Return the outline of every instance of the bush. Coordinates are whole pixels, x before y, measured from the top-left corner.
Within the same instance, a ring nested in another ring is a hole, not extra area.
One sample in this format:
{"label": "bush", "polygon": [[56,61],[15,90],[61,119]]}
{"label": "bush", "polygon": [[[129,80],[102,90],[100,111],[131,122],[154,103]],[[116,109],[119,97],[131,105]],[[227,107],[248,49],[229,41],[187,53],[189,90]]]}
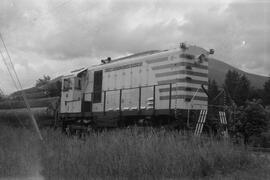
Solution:
{"label": "bush", "polygon": [[269,122],[267,118],[267,113],[263,107],[259,102],[260,101],[254,101],[252,102],[247,102],[245,107],[241,107],[237,109],[237,111],[235,115],[235,121],[232,128],[234,134],[240,133],[243,137],[246,144],[251,143],[250,140],[251,137],[256,139],[256,137],[261,137],[261,134],[267,131]]}

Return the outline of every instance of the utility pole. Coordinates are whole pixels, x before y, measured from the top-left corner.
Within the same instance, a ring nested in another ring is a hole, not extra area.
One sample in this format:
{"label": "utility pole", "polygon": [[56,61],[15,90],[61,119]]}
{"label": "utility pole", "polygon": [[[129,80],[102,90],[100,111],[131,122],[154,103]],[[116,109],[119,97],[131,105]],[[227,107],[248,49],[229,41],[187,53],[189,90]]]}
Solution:
{"label": "utility pole", "polygon": [[11,77],[13,81],[16,88],[17,88],[16,81],[17,79],[17,82],[21,91],[22,96],[27,109],[30,117],[33,123],[35,129],[41,141],[42,140],[43,140],[41,133],[38,126],[35,118],[33,112],[32,112],[28,101],[24,91],[21,83],[19,79],[14,66],[12,62],[12,60],[5,43],[1,33],[0,31],[0,38],[2,42],[9,59],[10,63],[11,69],[15,75],[15,81],[10,70],[10,68],[7,63],[6,64],[5,58],[1,52],[2,58],[2,59],[8,70],[9,74]]}

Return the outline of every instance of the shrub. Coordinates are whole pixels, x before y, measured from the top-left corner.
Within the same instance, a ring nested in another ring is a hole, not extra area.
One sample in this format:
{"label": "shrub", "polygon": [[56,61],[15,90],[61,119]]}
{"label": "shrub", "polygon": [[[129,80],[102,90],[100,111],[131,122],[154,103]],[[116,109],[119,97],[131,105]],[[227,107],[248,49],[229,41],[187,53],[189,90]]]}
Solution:
{"label": "shrub", "polygon": [[239,107],[235,115],[235,122],[233,123],[234,127],[233,126],[234,132],[232,133],[239,133],[244,137],[244,141],[246,144],[250,143],[250,138],[253,137],[260,137],[262,133],[267,131],[269,122],[268,122],[267,118],[267,114],[265,110],[262,105],[258,102],[247,102],[245,107]]}

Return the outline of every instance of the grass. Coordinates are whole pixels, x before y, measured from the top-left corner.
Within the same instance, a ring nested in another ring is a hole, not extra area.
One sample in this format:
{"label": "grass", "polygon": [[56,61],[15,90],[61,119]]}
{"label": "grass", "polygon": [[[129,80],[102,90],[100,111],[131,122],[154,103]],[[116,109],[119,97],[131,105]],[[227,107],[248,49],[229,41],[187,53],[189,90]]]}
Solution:
{"label": "grass", "polygon": [[[90,133],[85,140],[81,140],[76,137],[68,137],[60,132],[51,129],[43,130],[44,142],[39,142],[34,136],[34,134],[26,130],[10,128],[6,127],[0,131],[0,145],[1,149],[0,158],[1,165],[0,170],[0,177],[19,176],[31,176],[39,170],[42,176],[46,179],[154,179],[177,179],[181,178],[190,179],[246,179],[250,172],[256,172],[258,178],[267,179],[269,176],[269,161],[265,158],[255,155],[241,147],[237,146],[225,141],[218,141],[211,139],[201,139],[185,136],[178,132],[170,132],[159,129],[145,129],[136,128],[120,130],[115,130]],[[258,176],[258,172],[263,175]]]}
{"label": "grass", "polygon": [[9,177],[13,176],[26,177],[30,175],[34,175],[38,171],[40,154],[39,153],[40,143],[30,131],[22,129],[17,128],[1,127],[0,134],[0,177]]}
{"label": "grass", "polygon": [[[59,97],[45,97],[47,98],[30,99],[29,98],[29,103],[32,108],[39,107],[47,107],[51,105],[51,104],[59,99]],[[9,99],[1,101],[0,102],[0,109],[14,109],[25,108],[25,104],[23,100],[8,100]]]}
{"label": "grass", "polygon": [[[16,126],[20,126],[30,127],[32,126],[32,122],[29,118],[29,114],[27,109],[26,108],[22,108],[20,109],[0,109],[0,126],[3,125]],[[49,111],[48,111],[47,107],[41,107],[37,108],[31,108],[31,110],[37,120],[39,127],[42,127],[55,124],[54,123],[54,119],[53,112]]]}

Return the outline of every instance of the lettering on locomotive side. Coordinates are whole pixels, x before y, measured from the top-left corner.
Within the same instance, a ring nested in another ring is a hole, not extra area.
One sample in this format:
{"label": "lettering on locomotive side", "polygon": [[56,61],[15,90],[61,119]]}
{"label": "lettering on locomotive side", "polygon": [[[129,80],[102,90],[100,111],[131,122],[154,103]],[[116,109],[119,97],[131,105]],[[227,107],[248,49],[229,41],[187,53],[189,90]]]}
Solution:
{"label": "lettering on locomotive side", "polygon": [[143,63],[141,62],[137,63],[135,63],[121,66],[110,68],[105,69],[104,72],[109,72],[116,71],[120,70],[125,69],[136,67],[142,66]]}

